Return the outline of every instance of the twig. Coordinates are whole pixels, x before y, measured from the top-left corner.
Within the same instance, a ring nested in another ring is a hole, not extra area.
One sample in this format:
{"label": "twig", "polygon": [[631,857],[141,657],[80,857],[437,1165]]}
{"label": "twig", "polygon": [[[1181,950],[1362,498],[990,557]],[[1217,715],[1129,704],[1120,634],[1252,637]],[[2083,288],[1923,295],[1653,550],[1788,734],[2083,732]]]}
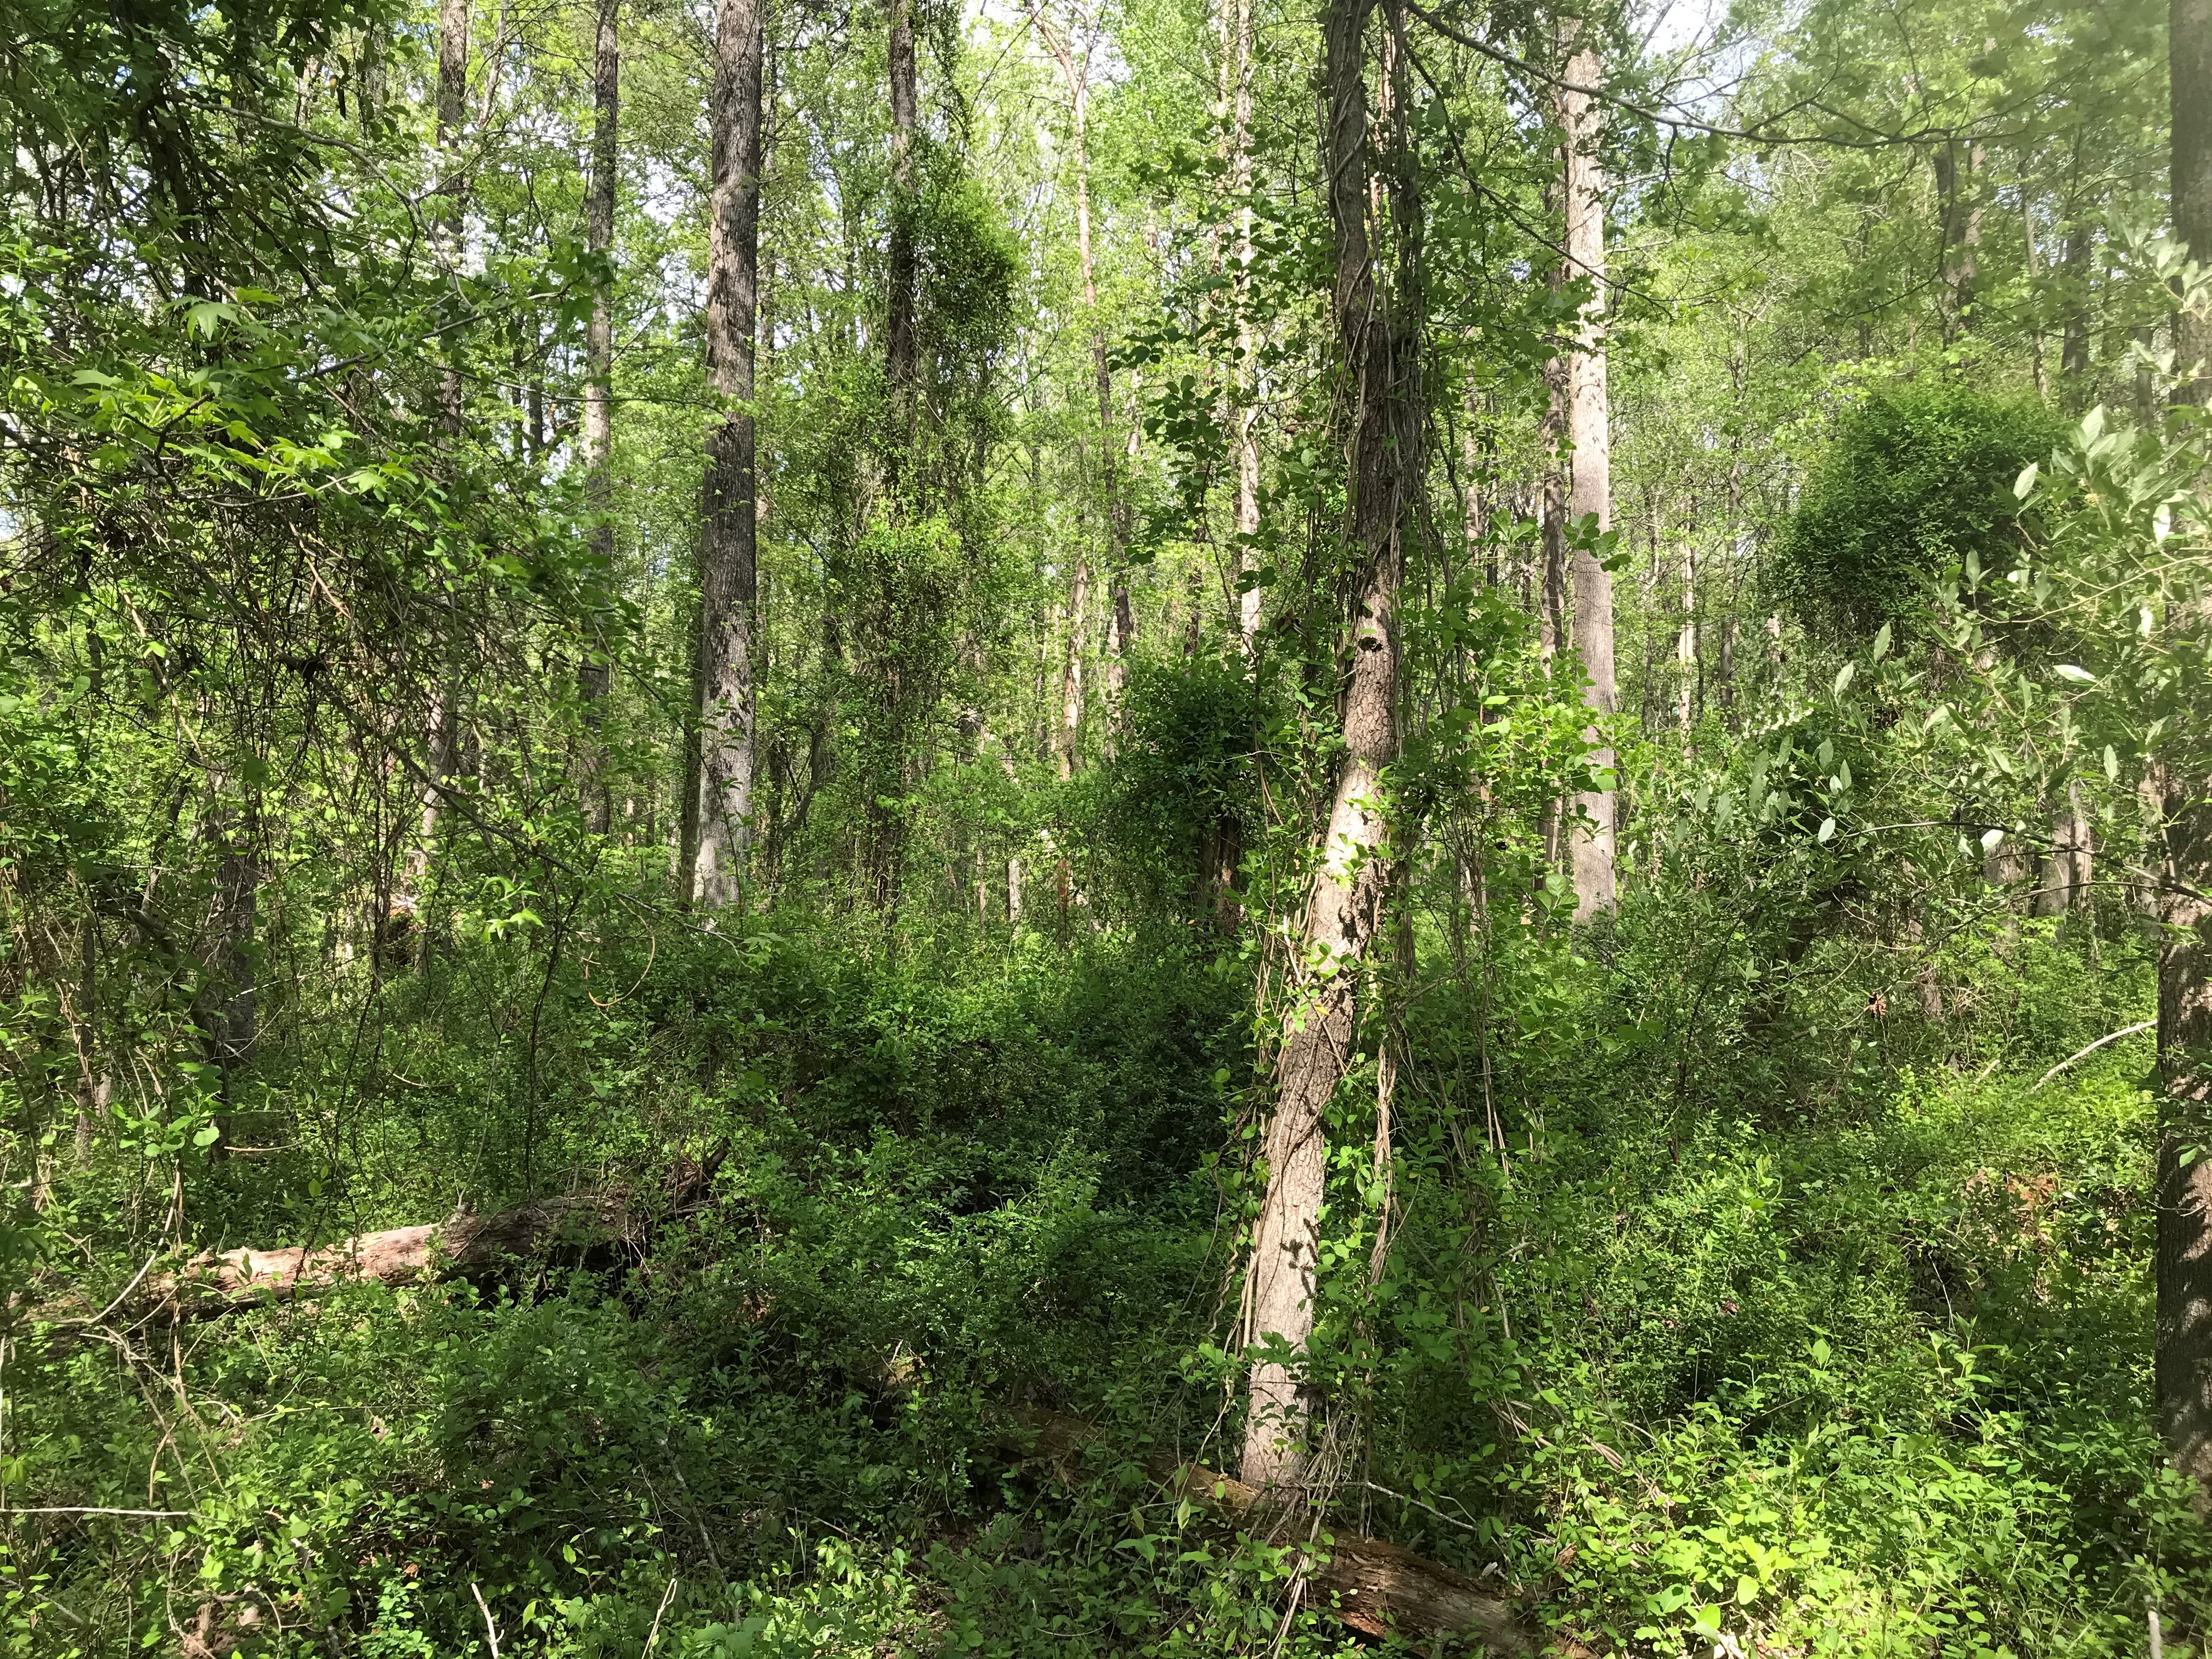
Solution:
{"label": "twig", "polygon": [[490,1648],[491,1659],[499,1659],[499,1638],[495,1624],[477,1584],[472,1580],[471,1588],[485,1620]]}
{"label": "twig", "polygon": [[1472,1531],[1480,1531],[1480,1526],[1450,1516],[1420,1499],[1398,1492],[1371,1480],[1363,1480],[1359,1484],[1370,1491],[1422,1510],[1449,1524]]}
{"label": "twig", "polygon": [[2097,1040],[2047,1070],[2027,1092],[2033,1093],[2057,1075],[2095,1051],[2122,1039],[2152,1030],[2158,1024],[2154,1018],[2134,1024]]}
{"label": "twig", "polygon": [[76,1506],[0,1509],[0,1520],[16,1516],[95,1516],[148,1518],[192,1518],[196,1512],[154,1510]]}
{"label": "twig", "polygon": [[655,1644],[662,1618],[671,1601],[678,1579],[672,1576],[656,1611],[643,1652],[648,1659]]}

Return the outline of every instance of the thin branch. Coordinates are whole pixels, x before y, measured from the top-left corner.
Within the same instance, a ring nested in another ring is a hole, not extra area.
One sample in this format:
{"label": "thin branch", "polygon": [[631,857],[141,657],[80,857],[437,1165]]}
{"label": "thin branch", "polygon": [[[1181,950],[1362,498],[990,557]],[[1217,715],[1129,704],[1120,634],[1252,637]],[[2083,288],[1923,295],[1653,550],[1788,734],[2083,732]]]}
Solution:
{"label": "thin branch", "polygon": [[2138,1023],[2098,1039],[2046,1071],[2027,1092],[2032,1094],[2060,1073],[2094,1052],[2122,1039],[2153,1030],[2158,1022],[2154,1018]]}

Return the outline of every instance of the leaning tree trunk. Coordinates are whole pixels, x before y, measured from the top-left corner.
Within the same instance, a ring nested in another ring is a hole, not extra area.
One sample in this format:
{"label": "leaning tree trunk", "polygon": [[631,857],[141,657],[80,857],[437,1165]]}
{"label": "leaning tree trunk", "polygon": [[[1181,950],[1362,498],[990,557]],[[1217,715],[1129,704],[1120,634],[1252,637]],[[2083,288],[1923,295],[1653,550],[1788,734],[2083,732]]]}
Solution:
{"label": "leaning tree trunk", "polygon": [[[1608,404],[1603,329],[1606,276],[1599,108],[1591,95],[1562,87],[1557,90],[1557,116],[1563,140],[1562,198],[1565,214],[1565,273],[1570,280],[1589,279],[1592,290],[1582,310],[1576,348],[1566,359],[1568,439],[1571,452],[1567,514],[1577,521],[1593,515],[1600,532],[1610,527]],[[1587,681],[1585,701],[1594,720],[1585,736],[1595,744],[1589,764],[1609,774],[1616,758],[1602,736],[1617,700],[1612,577],[1590,547],[1578,544],[1571,554],[1574,641]],[[1616,792],[1609,787],[1577,793],[1577,822],[1571,827],[1571,860],[1578,918],[1588,920],[1614,907]],[[1565,81],[1575,87],[1595,87],[1604,71],[1598,50],[1580,41],[1581,23],[1568,26]]]}
{"label": "leaning tree trunk", "polygon": [[1377,286],[1368,214],[1373,166],[1365,78],[1367,27],[1374,0],[1331,0],[1324,16],[1327,106],[1322,145],[1337,258],[1333,311],[1340,360],[1348,492],[1346,539],[1357,562],[1348,678],[1343,698],[1345,750],[1304,919],[1300,971],[1283,1024],[1276,1107],[1262,1147],[1267,1183],[1255,1230],[1245,1297],[1244,1341],[1259,1351],[1251,1372],[1241,1472],[1248,1484],[1287,1498],[1305,1484],[1316,1393],[1305,1361],[1314,1326],[1319,1229],[1327,1172],[1326,1109],[1346,1066],[1355,1034],[1357,981],[1378,926],[1393,853],[1385,771],[1397,753],[1398,651],[1395,620],[1404,559],[1400,532],[1420,477],[1419,210],[1401,122],[1392,135],[1401,173],[1391,190],[1400,279],[1387,304]]}
{"label": "leaning tree trunk", "polygon": [[[591,313],[587,323],[582,432],[586,497],[592,517],[589,540],[597,585],[611,581],[614,552],[612,481],[611,466],[612,345],[611,295],[605,273],[595,275]],[[593,68],[594,125],[586,228],[591,251],[605,258],[611,255],[613,239],[618,149],[619,56],[617,30],[620,0],[599,0]],[[603,719],[611,682],[603,635],[594,617],[586,623],[586,654],[578,673],[586,726],[580,795],[586,825],[594,834],[607,834],[611,820]]]}
{"label": "leaning tree trunk", "polygon": [[752,808],[755,726],[752,653],[757,580],[755,392],[763,34],[760,0],[720,0],[711,111],[714,173],[706,328],[710,376],[725,412],[708,438],[697,681],[699,830],[694,900],[710,908],[734,902],[740,890]]}

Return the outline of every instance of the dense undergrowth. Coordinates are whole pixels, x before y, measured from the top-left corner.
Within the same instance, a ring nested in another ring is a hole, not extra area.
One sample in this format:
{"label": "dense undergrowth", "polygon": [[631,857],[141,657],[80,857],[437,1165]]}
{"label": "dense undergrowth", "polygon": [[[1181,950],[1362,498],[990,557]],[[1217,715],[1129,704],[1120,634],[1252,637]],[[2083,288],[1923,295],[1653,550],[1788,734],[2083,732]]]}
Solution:
{"label": "dense undergrowth", "polygon": [[[115,1246],[131,1215],[173,1201],[195,1244],[296,1243],[578,1187],[655,1188],[672,1149],[719,1163],[707,1202],[668,1222],[643,1260],[550,1261],[527,1283],[347,1290],[197,1325],[52,1328],[9,1350],[9,1504],[188,1511],[21,1521],[0,1565],[10,1650],[453,1654],[594,1654],[1324,1652],[1350,1641],[1322,1609],[1285,1602],[1282,1549],[1224,1529],[1147,1474],[1161,1456],[1227,1461],[1226,1252],[1241,1188],[1210,1154],[1249,1112],[1250,969],[1181,939],[939,942],[886,962],[850,938],[756,927],[603,965],[547,1000],[526,1061],[459,1012],[496,1000],[441,994],[436,976],[501,974],[497,943],[459,945],[385,990],[374,1073],[337,1051],[268,1083],[267,1110],[289,1114],[284,1180],[246,1156],[187,1154],[174,1192],[144,1189],[160,1160],[118,1153],[54,1176],[47,1206],[9,1235],[15,1269],[106,1302],[140,1266]],[[1525,1594],[1534,1624],[1600,1650],[2055,1654],[2139,1651],[2148,1605],[2163,1608],[2169,1654],[2189,1650],[2212,1594],[2212,1552],[2160,1456],[2150,1416],[2145,1042],[2116,1044],[2039,1087],[2045,1067],[2141,1013],[2150,990],[2141,945],[2071,923],[1996,923],[1951,947],[1978,989],[1941,1028],[1854,991],[1804,997],[1778,1046],[1753,982],[1680,1009],[1682,909],[1631,906],[1606,938],[1516,932],[1488,962],[1492,1020],[1441,939],[1423,939],[1406,1039],[1388,1272],[1332,1279],[1338,1515]],[[1086,1450],[1024,1458],[1010,1413],[1027,1402],[1102,1423]]]}

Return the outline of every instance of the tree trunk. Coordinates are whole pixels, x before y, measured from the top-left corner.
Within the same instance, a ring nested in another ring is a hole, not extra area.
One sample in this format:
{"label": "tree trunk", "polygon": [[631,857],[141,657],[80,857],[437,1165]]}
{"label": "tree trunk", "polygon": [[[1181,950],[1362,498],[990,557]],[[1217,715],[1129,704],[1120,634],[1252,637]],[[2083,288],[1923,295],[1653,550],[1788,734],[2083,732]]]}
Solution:
{"label": "tree trunk", "polygon": [[[442,788],[451,774],[458,732],[457,642],[450,639],[437,641],[427,704],[422,780],[417,798],[417,836],[392,898],[392,909],[411,918],[420,909],[442,811]],[[470,0],[441,0],[436,101],[442,200],[435,213],[435,230],[445,260],[457,270],[460,254],[465,181],[458,155],[465,121],[470,38]],[[440,381],[440,422],[450,463],[457,465],[463,422],[463,381],[449,358]]]}
{"label": "tree trunk", "polygon": [[[1558,90],[1556,115],[1563,137],[1563,184],[1567,276],[1593,284],[1581,314],[1577,348],[1568,357],[1568,427],[1572,471],[1567,512],[1577,521],[1593,515],[1600,532],[1611,527],[1608,405],[1602,319],[1606,306],[1602,167],[1599,151],[1600,111],[1594,98],[1561,88]],[[1612,579],[1591,549],[1577,545],[1571,556],[1575,645],[1588,681],[1584,699],[1594,720],[1585,736],[1595,744],[1589,764],[1610,773],[1615,756],[1600,739],[1617,703]],[[1579,821],[1571,827],[1571,854],[1578,918],[1587,921],[1614,906],[1615,792],[1610,787],[1578,792],[1576,801]],[[1565,81],[1578,86],[1596,86],[1604,73],[1597,48],[1580,43],[1581,23],[1568,24]]]}
{"label": "tree trunk", "polygon": [[[1253,112],[1253,0],[1223,0],[1224,81],[1228,91],[1228,182],[1236,200],[1237,240],[1231,290],[1237,325],[1236,356],[1231,371],[1233,425],[1237,453],[1237,479],[1233,521],[1237,539],[1234,567],[1240,578],[1257,569],[1254,541],[1259,528],[1259,459],[1253,396],[1255,392],[1255,333],[1250,317],[1250,268],[1254,255],[1253,236],[1251,132]],[[1255,653],[1261,617],[1262,591],[1255,585],[1239,592],[1237,619],[1240,642],[1248,659]]]}
{"label": "tree trunk", "polygon": [[[893,126],[893,181],[895,195],[888,251],[885,341],[886,378],[890,394],[894,451],[900,451],[913,438],[916,383],[919,376],[918,276],[912,221],[916,181],[915,149],[918,124],[918,79],[910,0],[888,0],[888,82]],[[894,454],[894,477],[903,456]]]}
{"label": "tree trunk", "polygon": [[699,729],[699,840],[692,890],[695,901],[711,908],[734,902],[741,889],[752,806],[755,738],[754,641],[757,592],[755,387],[763,33],[760,0],[719,0],[711,112],[714,159],[706,327],[709,375],[725,412],[708,441],[696,714]]}
{"label": "tree trunk", "polygon": [[2163,774],[2163,873],[2167,883],[2160,958],[2158,1042],[2160,1109],[2157,1177],[2156,1388],[2161,1425],[2175,1465],[2197,1484],[2199,1510],[2212,1510],[2212,1158],[2204,1149],[2212,1139],[2212,903],[2197,896],[2212,885],[2212,780]]}
{"label": "tree trunk", "polygon": [[[611,584],[614,554],[613,498],[611,465],[612,337],[610,285],[603,276],[595,278],[586,332],[582,441],[594,585]],[[618,148],[619,57],[617,31],[620,0],[599,0],[593,67],[594,126],[586,211],[586,234],[592,252],[610,258],[613,241]],[[608,833],[611,811],[603,721],[610,681],[605,640],[595,617],[586,621],[586,657],[578,672],[586,728],[580,793],[585,825],[594,835]]]}
{"label": "tree trunk", "polygon": [[2078,783],[2069,783],[2065,801],[2052,816],[2051,845],[2043,860],[2041,876],[2033,908],[2038,916],[2063,915],[2076,906],[2087,903],[2093,872],[2092,825],[2083,807]]}
{"label": "tree trunk", "polygon": [[[2212,266],[2212,0],[2170,0],[2171,204],[2175,233],[2195,260]],[[2212,380],[2187,378],[2192,369],[2202,376],[2212,362],[2212,319],[2184,311],[2176,317],[2174,370],[2182,381],[2176,398],[2197,405],[2212,402]]]}
{"label": "tree trunk", "polygon": [[1336,251],[1334,315],[1340,364],[1348,499],[1346,537],[1357,561],[1349,671],[1343,696],[1345,747],[1304,921],[1300,973],[1284,1018],[1276,1107],[1262,1147],[1267,1185],[1255,1232],[1242,1335],[1260,1353],[1252,1369],[1241,1468],[1244,1481],[1280,1500],[1295,1496],[1306,1481],[1316,1386],[1304,1363],[1313,1327],[1319,1227],[1327,1176],[1326,1109],[1346,1068],[1356,1033],[1356,986],[1379,923],[1393,850],[1383,773],[1397,755],[1398,649],[1395,621],[1404,556],[1399,533],[1421,478],[1419,249],[1420,216],[1402,98],[1393,100],[1391,207],[1399,261],[1395,294],[1379,294],[1368,221],[1370,182],[1375,173],[1369,133],[1365,33],[1374,0],[1331,0],[1323,17],[1327,106],[1322,146]]}

